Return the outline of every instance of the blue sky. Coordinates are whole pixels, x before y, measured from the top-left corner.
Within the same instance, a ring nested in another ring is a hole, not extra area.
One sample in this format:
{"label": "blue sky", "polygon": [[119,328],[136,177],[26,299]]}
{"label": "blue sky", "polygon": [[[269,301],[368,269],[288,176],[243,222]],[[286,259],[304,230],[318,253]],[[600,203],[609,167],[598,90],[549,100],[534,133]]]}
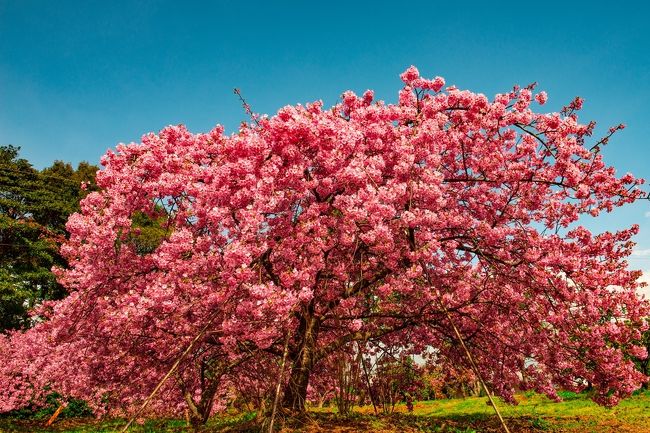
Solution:
{"label": "blue sky", "polygon": [[[231,89],[239,87],[256,112],[272,113],[284,105],[321,99],[330,106],[344,90],[374,89],[378,98],[394,102],[400,83],[398,74],[413,63],[426,76],[441,75],[451,84],[490,95],[535,81],[549,94],[548,111],[555,111],[578,94],[586,99],[582,120],[597,120],[600,131],[622,122],[629,126],[605,149],[606,160],[622,174],[628,171],[650,180],[650,33],[647,22],[650,7],[637,1],[634,8],[609,2],[463,2],[459,8],[450,2],[272,2],[177,2],[157,1],[67,2],[0,0],[0,144],[21,145],[23,155],[41,169],[55,160],[97,162],[106,149],[120,142],[138,141],[141,134],[182,122],[195,132],[206,131],[219,122],[232,132],[246,116]],[[650,269],[650,203],[643,202],[584,224],[597,231],[641,224],[637,255],[631,259],[637,268]]]}

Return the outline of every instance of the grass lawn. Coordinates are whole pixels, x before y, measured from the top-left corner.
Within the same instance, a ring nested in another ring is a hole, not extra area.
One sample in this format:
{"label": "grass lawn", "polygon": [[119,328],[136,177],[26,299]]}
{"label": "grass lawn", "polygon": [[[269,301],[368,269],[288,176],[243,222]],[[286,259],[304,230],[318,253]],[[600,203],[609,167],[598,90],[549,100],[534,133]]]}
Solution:
{"label": "grass lawn", "polygon": [[[486,402],[486,397],[416,402],[413,414],[407,414],[404,405],[397,406],[395,415],[374,417],[371,407],[359,408],[346,420],[330,409],[311,410],[303,419],[286,420],[282,432],[323,433],[327,432],[344,433],[364,432],[407,433],[423,432],[456,433],[501,432],[500,426],[492,409]],[[650,433],[650,392],[631,397],[612,409],[600,407],[585,397],[568,394],[564,402],[555,403],[542,396],[529,394],[517,396],[521,404],[514,406],[498,404],[512,433],[543,432],[586,433]],[[32,421],[0,418],[0,432],[33,433],[55,432],[64,433],[117,432],[125,423],[121,420],[96,421],[92,419],[62,419],[46,430],[43,426],[44,420]],[[205,428],[205,432],[255,432],[260,431],[250,422],[254,414],[242,414],[213,418]],[[144,425],[136,425],[129,430],[135,433],[189,432],[183,420],[169,420],[159,419],[147,421]]]}

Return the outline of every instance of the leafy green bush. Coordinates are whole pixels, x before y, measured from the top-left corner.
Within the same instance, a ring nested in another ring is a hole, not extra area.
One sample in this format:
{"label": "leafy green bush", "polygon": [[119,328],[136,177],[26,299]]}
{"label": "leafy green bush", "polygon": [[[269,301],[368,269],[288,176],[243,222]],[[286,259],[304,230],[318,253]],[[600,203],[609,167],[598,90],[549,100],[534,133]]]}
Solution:
{"label": "leafy green bush", "polygon": [[[60,394],[53,392],[46,396],[45,405],[41,406],[31,405],[26,407],[1,414],[2,417],[20,419],[24,420],[29,419],[37,420],[46,419],[52,416],[62,402],[62,398]],[[89,417],[94,414],[85,401],[76,399],[69,399],[64,410],[60,413],[59,417],[64,418],[68,418]]]}

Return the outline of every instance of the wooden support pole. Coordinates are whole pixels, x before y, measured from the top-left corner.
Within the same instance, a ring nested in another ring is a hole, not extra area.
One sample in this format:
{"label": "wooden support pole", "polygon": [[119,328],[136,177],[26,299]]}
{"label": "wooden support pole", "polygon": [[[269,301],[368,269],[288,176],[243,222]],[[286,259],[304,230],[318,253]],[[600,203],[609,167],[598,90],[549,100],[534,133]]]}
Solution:
{"label": "wooden support pole", "polygon": [[58,417],[62,411],[63,411],[66,406],[66,404],[62,402],[53,414],[48,420],[45,424],[46,427],[50,426]]}
{"label": "wooden support pole", "polygon": [[478,366],[466,345],[448,310],[444,306],[441,301],[441,305],[453,329],[455,334],[461,345],[469,361],[471,366],[478,378],[483,388],[486,393],[491,404],[505,432],[510,433],[510,432],[501,414],[492,397],[488,388],[479,371]]}
{"label": "wooden support pole", "polygon": [[288,331],[287,335],[284,348],[283,355],[280,368],[280,372],[276,388],[275,393],[271,416],[269,423],[269,427],[268,432],[271,433],[273,432],[274,421],[278,406],[281,387],[283,379],[284,371],[288,354],[289,342],[291,333]]}
{"label": "wooden support pole", "polygon": [[191,350],[194,345],[205,333],[214,320],[214,317],[208,321],[208,322],[196,336],[181,355],[177,359],[166,375],[162,379],[143,403],[130,419],[126,425],[120,431],[120,433],[125,433],[135,420],[148,405],[155,395],[178,367],[184,358]]}
{"label": "wooden support pole", "polygon": [[370,379],[369,378],[369,373],[359,344],[357,341],[357,344],[358,350],[361,355],[361,361],[364,374],[366,381],[367,388],[369,396],[370,399],[374,410],[375,415],[378,415],[378,411],[377,406],[375,403],[374,398],[371,387]]}

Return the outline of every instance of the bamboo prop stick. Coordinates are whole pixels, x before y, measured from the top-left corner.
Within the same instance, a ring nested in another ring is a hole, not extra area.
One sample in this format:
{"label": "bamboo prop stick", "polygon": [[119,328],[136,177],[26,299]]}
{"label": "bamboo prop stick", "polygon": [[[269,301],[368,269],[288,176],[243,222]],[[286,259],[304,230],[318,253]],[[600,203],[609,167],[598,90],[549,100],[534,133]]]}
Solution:
{"label": "bamboo prop stick", "polygon": [[45,424],[46,427],[50,426],[55,421],[66,406],[66,404],[62,402],[53,414],[48,420]]}
{"label": "bamboo prop stick", "polygon": [[291,333],[289,332],[287,335],[284,348],[282,361],[281,362],[280,372],[274,398],[274,400],[269,426],[268,432],[272,433],[274,424],[275,417],[279,400],[280,391],[282,383],[286,361],[288,353],[289,342]]}
{"label": "bamboo prop stick", "polygon": [[[361,361],[367,386],[368,392],[374,411],[375,415],[378,415],[378,410],[374,400],[374,397],[371,388],[371,384],[369,379],[369,375],[363,355],[361,355]],[[358,351],[361,353],[361,349],[359,343],[357,342]]]}
{"label": "bamboo prop stick", "polygon": [[127,423],[120,431],[120,433],[125,433],[135,420],[148,405],[155,395],[178,367],[184,358],[191,350],[194,345],[205,333],[214,320],[214,316],[196,336],[181,355],[177,359],[166,375],[162,379]]}
{"label": "bamboo prop stick", "polygon": [[452,319],[451,315],[445,306],[440,302],[445,314],[453,329],[455,334],[466,354],[472,368],[478,377],[481,384],[488,397],[489,400],[505,432],[510,433],[510,432],[500,412],[493,399],[485,382],[471,353],[465,344],[464,340],[454,322]]}

